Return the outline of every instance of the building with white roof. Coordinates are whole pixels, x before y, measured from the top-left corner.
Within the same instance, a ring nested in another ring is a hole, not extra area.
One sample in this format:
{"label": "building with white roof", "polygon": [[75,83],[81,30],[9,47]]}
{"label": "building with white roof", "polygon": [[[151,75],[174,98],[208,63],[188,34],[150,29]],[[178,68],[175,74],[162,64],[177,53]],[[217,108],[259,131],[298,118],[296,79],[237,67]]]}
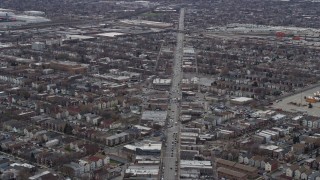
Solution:
{"label": "building with white roof", "polygon": [[253,98],[243,97],[239,97],[231,99],[231,101],[230,102],[234,104],[239,104],[240,105],[247,104],[253,101]]}
{"label": "building with white roof", "polygon": [[124,34],[125,33],[113,32],[105,32],[107,33],[103,33],[97,34],[97,36],[108,37],[114,37],[119,36]]}
{"label": "building with white roof", "polygon": [[273,116],[272,115],[272,119],[276,121],[279,120],[280,120],[286,117],[286,115],[282,114],[277,114]]}
{"label": "building with white roof", "polygon": [[167,111],[145,111],[142,113],[141,122],[144,123],[158,124],[162,126],[165,124],[165,121],[167,117]]}
{"label": "building with white roof", "polygon": [[143,143],[145,144],[137,145],[131,145],[129,144],[124,146],[123,149],[125,151],[130,152],[128,153],[133,153],[137,155],[160,155],[161,151],[162,145],[161,143]]}
{"label": "building with white roof", "polygon": [[211,161],[205,161],[189,160],[180,160],[180,168],[184,170],[193,170],[195,169],[200,170],[201,174],[206,174],[211,175],[213,172]]}
{"label": "building with white roof", "polygon": [[147,166],[141,165],[132,165],[128,167],[125,172],[125,177],[128,177],[133,176],[138,179],[144,177],[153,178],[158,176],[159,172],[159,165],[145,165]]}

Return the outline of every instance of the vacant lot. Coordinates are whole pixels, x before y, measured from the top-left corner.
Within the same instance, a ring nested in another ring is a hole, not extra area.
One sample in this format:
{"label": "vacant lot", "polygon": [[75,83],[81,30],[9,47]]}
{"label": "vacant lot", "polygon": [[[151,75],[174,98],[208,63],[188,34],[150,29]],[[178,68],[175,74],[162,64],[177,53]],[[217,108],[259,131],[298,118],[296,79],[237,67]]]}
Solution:
{"label": "vacant lot", "polygon": [[[309,115],[320,117],[320,102],[312,104],[313,106],[313,108],[308,108],[308,104],[305,100],[304,97],[307,96],[313,96],[313,93],[320,91],[320,87],[316,87],[316,88],[311,89],[285,98],[278,102],[275,102],[273,106],[271,107],[282,109],[283,111],[294,112],[305,112]],[[297,105],[292,104],[292,103],[296,103]]]}

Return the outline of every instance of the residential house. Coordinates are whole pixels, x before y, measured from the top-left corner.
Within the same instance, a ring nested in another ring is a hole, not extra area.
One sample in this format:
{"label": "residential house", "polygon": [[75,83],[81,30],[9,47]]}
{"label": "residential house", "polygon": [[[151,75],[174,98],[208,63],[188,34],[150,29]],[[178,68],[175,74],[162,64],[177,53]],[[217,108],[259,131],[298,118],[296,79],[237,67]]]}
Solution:
{"label": "residential house", "polygon": [[39,137],[47,132],[46,130],[41,130],[33,128],[35,127],[29,126],[25,128],[24,131],[25,136],[30,138],[35,139]]}
{"label": "residential house", "polygon": [[286,169],[286,176],[289,177],[294,177],[295,174],[294,174],[297,169],[299,169],[299,166],[297,165],[293,165],[289,167]]}
{"label": "residential house", "polygon": [[308,176],[308,180],[316,180],[316,178],[320,178],[320,172],[319,171],[316,171],[312,172],[312,174]]}
{"label": "residential house", "polygon": [[99,108],[100,109],[109,109],[119,104],[119,103],[118,99],[114,98],[110,98],[106,99],[103,99],[99,100],[97,99],[95,106]]}
{"label": "residential house", "polygon": [[313,166],[315,161],[317,160],[313,158],[308,158],[310,159],[306,159],[304,163],[304,166],[308,168],[312,168],[312,166]]}
{"label": "residential house", "polygon": [[92,156],[88,156],[83,158],[79,160],[79,164],[84,170],[84,172],[87,172],[95,170],[101,168],[106,165],[110,163],[110,158],[107,156],[98,153]]}
{"label": "residential house", "polygon": [[103,118],[100,116],[92,113],[88,113],[83,115],[88,123],[95,124],[93,125],[97,125],[101,122],[99,121]]}
{"label": "residential house", "polygon": [[96,162],[94,161],[88,160],[87,158],[84,158],[80,159],[78,163],[79,163],[79,164],[84,170],[84,172],[89,172],[95,169],[96,169]]}
{"label": "residential house", "polygon": [[21,121],[13,120],[8,120],[10,121],[3,122],[3,128],[6,130],[15,132],[19,133],[23,133],[25,128],[27,125],[27,124]]}
{"label": "residential house", "polygon": [[265,163],[264,162],[265,158],[261,156],[253,156],[252,159],[254,161],[254,165],[252,166],[259,168],[261,168],[262,166],[262,160],[264,164],[263,163],[263,168],[264,166],[265,168]]}
{"label": "residential house", "polygon": [[79,107],[77,106],[70,106],[72,107],[68,107],[68,111],[70,116],[72,116],[79,120],[83,117],[82,116],[80,113],[81,111]]}
{"label": "residential house", "polygon": [[249,165],[250,161],[250,160],[252,157],[252,155],[248,155],[244,157],[244,164]]}
{"label": "residential house", "polygon": [[313,171],[309,169],[308,169],[302,173],[301,174],[301,180],[308,180],[309,176],[311,175]]}
{"label": "residential house", "polygon": [[98,152],[100,148],[95,144],[84,144],[79,146],[80,152],[82,152],[87,155],[90,154],[94,154]]}
{"label": "residential house", "polygon": [[278,161],[276,160],[270,160],[272,161],[268,161],[265,165],[265,171],[270,172],[271,172],[275,171],[278,167]]}
{"label": "residential house", "polygon": [[110,163],[110,157],[99,153],[98,153],[93,156],[97,157],[102,160],[102,165],[106,165]]}
{"label": "residential house", "polygon": [[295,170],[294,174],[294,178],[296,179],[300,179],[301,178],[301,174],[306,171],[306,168],[302,167],[298,168],[300,169]]}
{"label": "residential house", "polygon": [[238,159],[239,164],[240,163],[244,163],[244,156],[245,158],[244,154],[239,154]]}
{"label": "residential house", "polygon": [[88,159],[88,161],[96,163],[95,164],[95,168],[97,169],[102,167],[103,165],[103,160],[101,158],[94,156],[90,156],[86,159]]}
{"label": "residential house", "polygon": [[320,120],[316,119],[307,119],[309,118],[305,119],[302,121],[303,126],[307,127],[311,129],[312,128],[319,128],[320,126],[319,127],[320,121]]}
{"label": "residential house", "polygon": [[68,164],[64,164],[62,168],[62,172],[67,175],[69,176],[76,177],[74,176],[79,176],[83,174],[85,172],[84,167],[77,163],[73,162],[72,162]]}
{"label": "residential house", "polygon": [[255,166],[255,161],[254,156],[252,156],[249,161],[249,165],[251,166]]}
{"label": "residential house", "polygon": [[42,135],[42,139],[47,142],[47,141],[55,139],[60,139],[60,138],[62,135],[56,132],[48,131]]}
{"label": "residential house", "polygon": [[82,140],[75,140],[77,141],[70,142],[69,146],[70,148],[71,149],[77,152],[81,151],[80,150],[80,146],[86,144],[86,142]]}
{"label": "residential house", "polygon": [[50,112],[54,118],[59,119],[68,118],[69,116],[69,112],[65,109],[56,108],[52,108],[50,111]]}
{"label": "residential house", "polygon": [[55,131],[64,132],[65,127],[67,123],[61,120],[48,120],[44,122],[40,125],[43,127],[47,129]]}
{"label": "residential house", "polygon": [[260,169],[265,169],[265,166],[268,160],[268,158],[262,158],[260,162]]}
{"label": "residential house", "polygon": [[53,152],[45,152],[36,156],[37,162],[40,156],[41,164],[45,165],[49,167],[55,167],[53,166],[64,165],[62,164],[67,163],[71,161],[62,154],[63,153]]}
{"label": "residential house", "polygon": [[292,151],[296,154],[303,154],[305,150],[305,144],[299,143],[295,144],[293,144],[292,149]]}

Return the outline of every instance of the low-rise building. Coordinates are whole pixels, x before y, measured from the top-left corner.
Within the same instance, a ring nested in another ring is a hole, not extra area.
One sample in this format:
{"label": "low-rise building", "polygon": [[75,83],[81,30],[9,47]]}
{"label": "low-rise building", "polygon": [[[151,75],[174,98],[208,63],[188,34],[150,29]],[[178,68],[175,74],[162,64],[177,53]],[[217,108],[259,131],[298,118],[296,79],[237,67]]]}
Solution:
{"label": "low-rise building", "polygon": [[212,176],[213,172],[211,161],[206,161],[190,160],[180,160],[180,168],[184,170],[192,170],[196,169],[200,171],[201,174],[205,174],[210,176],[211,174]]}
{"label": "low-rise building", "polygon": [[109,146],[113,146],[121,144],[126,142],[129,141],[130,137],[129,139],[129,134],[125,132],[124,132],[110,136],[106,138],[106,145]]}
{"label": "low-rise building", "polygon": [[224,178],[232,180],[235,180],[246,179],[249,177],[244,173],[243,173],[226,168],[220,167],[218,169],[217,167],[218,178],[220,179]]}

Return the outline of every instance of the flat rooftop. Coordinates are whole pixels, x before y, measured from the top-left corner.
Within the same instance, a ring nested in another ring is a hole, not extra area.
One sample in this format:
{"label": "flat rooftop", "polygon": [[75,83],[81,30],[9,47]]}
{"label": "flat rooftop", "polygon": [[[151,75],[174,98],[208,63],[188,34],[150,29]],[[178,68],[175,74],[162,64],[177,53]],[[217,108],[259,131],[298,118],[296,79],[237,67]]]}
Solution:
{"label": "flat rooftop", "polygon": [[130,166],[126,169],[125,173],[127,174],[140,175],[157,175],[159,172],[159,166],[157,165],[152,166],[152,165],[143,166],[133,165],[134,166]]}
{"label": "flat rooftop", "polygon": [[165,121],[165,120],[167,116],[167,111],[144,111],[142,114],[142,118],[140,119],[144,120],[159,121]]}
{"label": "flat rooftop", "polygon": [[111,32],[105,32],[107,33],[103,33],[97,34],[97,36],[110,37],[114,37],[119,36],[124,34],[125,33]]}
{"label": "flat rooftop", "polygon": [[253,100],[253,98],[243,97],[240,97],[232,99],[232,101],[239,102],[247,102]]}
{"label": "flat rooftop", "polygon": [[189,160],[181,160],[180,163],[180,167],[183,168],[212,168],[211,161],[205,161]]}

